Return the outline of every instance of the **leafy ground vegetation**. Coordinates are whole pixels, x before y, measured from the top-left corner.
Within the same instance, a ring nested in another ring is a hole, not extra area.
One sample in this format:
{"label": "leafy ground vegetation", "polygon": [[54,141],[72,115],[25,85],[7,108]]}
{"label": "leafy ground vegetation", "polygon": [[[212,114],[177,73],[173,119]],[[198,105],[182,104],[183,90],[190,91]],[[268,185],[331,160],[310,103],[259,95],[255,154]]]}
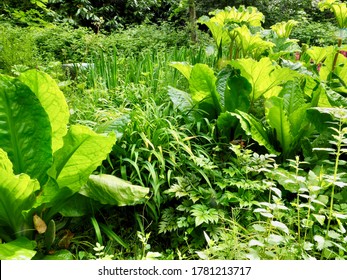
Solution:
{"label": "leafy ground vegetation", "polygon": [[0,222],[0,259],[205,259],[301,259],[347,259],[346,221],[347,217],[347,87],[346,4],[331,0],[316,1],[321,13],[332,13],[336,22],[324,24],[325,32],[336,34],[330,38],[308,37],[308,31],[300,33],[303,16],[266,26],[265,15],[253,6],[226,7],[199,17],[198,24],[207,31],[198,31],[198,44],[189,44],[187,30],[172,27],[169,23],[137,25],[112,34],[94,33],[85,28],[73,28],[64,24],[22,28],[6,22],[0,25]]}

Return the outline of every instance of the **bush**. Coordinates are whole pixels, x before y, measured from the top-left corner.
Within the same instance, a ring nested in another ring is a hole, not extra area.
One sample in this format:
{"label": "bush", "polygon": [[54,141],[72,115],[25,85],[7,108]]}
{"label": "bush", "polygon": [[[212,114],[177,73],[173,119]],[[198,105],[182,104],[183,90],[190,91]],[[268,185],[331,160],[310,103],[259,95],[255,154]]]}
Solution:
{"label": "bush", "polygon": [[39,29],[35,36],[35,42],[40,54],[44,61],[60,61],[64,63],[81,62],[85,61],[92,54],[98,50],[101,46],[100,40],[104,37],[96,35],[89,29],[82,27],[75,29],[68,25],[56,25],[42,29]]}
{"label": "bush", "polygon": [[14,27],[8,24],[0,24],[0,71],[2,72],[9,73],[14,65],[24,65],[30,67],[34,67],[37,65],[36,50],[34,42],[34,38],[31,31],[27,32],[27,29],[23,29],[18,27]]}
{"label": "bush", "polygon": [[292,33],[292,37],[299,40],[300,44],[304,43],[310,45],[320,46],[331,45],[336,44],[336,40],[335,33],[337,29],[332,23],[328,22],[322,22],[302,21],[294,28]]}

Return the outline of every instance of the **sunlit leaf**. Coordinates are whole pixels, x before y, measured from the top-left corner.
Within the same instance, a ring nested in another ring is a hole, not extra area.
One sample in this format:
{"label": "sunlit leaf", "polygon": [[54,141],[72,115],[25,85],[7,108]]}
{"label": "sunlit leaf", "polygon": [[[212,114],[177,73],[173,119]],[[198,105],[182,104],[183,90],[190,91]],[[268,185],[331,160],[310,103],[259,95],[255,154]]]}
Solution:
{"label": "sunlit leaf", "polygon": [[289,230],[287,226],[283,223],[278,221],[271,221],[271,225],[278,229],[279,229],[287,234],[289,234]]}
{"label": "sunlit leaf", "polygon": [[23,237],[21,237],[11,242],[0,244],[0,259],[3,260],[28,260],[32,259],[35,255],[37,251],[34,250],[36,246],[36,242]]}
{"label": "sunlit leaf", "polygon": [[134,205],[139,203],[143,203],[145,196],[149,193],[149,189],[141,186],[134,185],[129,182],[123,180],[114,176],[105,174],[101,174],[99,175],[90,175],[87,182],[80,191],[80,193],[97,201],[103,204],[122,206],[129,205]]}

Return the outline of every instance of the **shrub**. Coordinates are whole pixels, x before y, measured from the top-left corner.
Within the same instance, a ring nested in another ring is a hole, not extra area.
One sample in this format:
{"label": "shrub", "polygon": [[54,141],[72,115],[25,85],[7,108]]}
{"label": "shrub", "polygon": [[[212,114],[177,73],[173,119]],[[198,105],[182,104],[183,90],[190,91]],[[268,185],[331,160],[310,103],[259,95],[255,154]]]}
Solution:
{"label": "shrub", "polygon": [[37,60],[35,56],[36,50],[32,33],[17,27],[14,27],[8,24],[2,24],[0,27],[0,71],[8,73],[11,69],[12,66],[22,64],[31,67],[35,67],[37,63]]}
{"label": "shrub", "polygon": [[304,44],[319,46],[332,45],[336,43],[335,33],[337,29],[332,23],[328,22],[316,22],[304,20],[299,23],[293,30],[292,37],[298,39],[301,44],[306,43]]}

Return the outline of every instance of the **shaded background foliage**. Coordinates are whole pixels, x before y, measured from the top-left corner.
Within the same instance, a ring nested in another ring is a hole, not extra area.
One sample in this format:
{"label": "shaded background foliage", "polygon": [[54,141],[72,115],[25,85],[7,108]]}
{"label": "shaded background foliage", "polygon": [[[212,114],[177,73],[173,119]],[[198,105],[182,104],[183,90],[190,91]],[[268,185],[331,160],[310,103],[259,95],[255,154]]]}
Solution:
{"label": "shaded background foliage", "polygon": [[105,29],[108,31],[131,24],[137,24],[147,21],[155,23],[163,21],[174,21],[182,24],[188,16],[188,6],[194,3],[197,17],[198,17],[218,8],[222,9],[226,6],[254,6],[264,13],[266,20],[264,27],[268,27],[276,22],[304,16],[313,22],[320,21],[325,21],[331,19],[331,14],[327,13],[322,18],[322,13],[318,11],[314,0],[262,0],[258,1],[252,0],[236,0],[232,1],[222,0],[213,0],[209,1],[199,0],[192,1],[186,0],[171,0],[167,1],[159,0],[25,0],[21,1],[17,0],[4,0],[0,6],[1,17],[9,19],[18,24],[26,25],[24,24],[42,23],[46,21],[68,22],[74,25],[91,27],[95,30],[99,28]]}

